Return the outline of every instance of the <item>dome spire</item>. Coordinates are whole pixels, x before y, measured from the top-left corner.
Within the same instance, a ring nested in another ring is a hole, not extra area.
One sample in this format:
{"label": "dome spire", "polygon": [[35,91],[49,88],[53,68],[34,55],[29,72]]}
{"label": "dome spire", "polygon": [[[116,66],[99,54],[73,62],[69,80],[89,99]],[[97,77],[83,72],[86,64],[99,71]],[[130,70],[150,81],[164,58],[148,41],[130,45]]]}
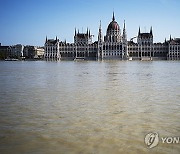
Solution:
{"label": "dome spire", "polygon": [[46,34],[46,43],[48,41],[47,36]]}
{"label": "dome spire", "polygon": [[138,34],[139,36],[141,32],[140,31],[140,27],[139,25],[139,30]]}
{"label": "dome spire", "polygon": [[113,16],[112,21],[115,21],[115,17],[114,12],[113,10]]}

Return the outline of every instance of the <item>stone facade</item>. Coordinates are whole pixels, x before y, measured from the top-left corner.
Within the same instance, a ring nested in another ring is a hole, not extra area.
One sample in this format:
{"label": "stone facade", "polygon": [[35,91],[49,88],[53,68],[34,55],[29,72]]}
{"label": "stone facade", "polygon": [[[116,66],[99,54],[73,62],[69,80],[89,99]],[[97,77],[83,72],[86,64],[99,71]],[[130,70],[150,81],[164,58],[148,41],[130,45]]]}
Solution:
{"label": "stone facade", "polygon": [[169,60],[180,60],[180,38],[175,38],[177,39],[170,39],[168,51],[168,57],[167,55],[168,59]]}
{"label": "stone facade", "polygon": [[23,53],[24,49],[24,45],[18,44],[16,45],[10,46],[9,48],[8,57],[13,58],[22,59],[20,58],[24,57],[24,51]]}
{"label": "stone facade", "polygon": [[[92,35],[88,29],[86,33],[80,33],[75,29],[74,39],[74,43],[69,43],[61,41],[56,37],[56,39],[46,39],[44,47],[45,51],[44,58],[47,60],[61,60],[66,59],[64,60],[89,59],[99,60],[108,59],[131,60],[167,60],[165,59],[172,60],[179,60],[180,44],[179,39],[171,39],[162,43],[153,43],[153,31],[151,26],[149,33],[141,33],[140,27],[137,36],[128,41],[127,40],[125,21],[124,22],[122,33],[119,25],[115,20],[114,11],[112,19],[107,28],[106,34],[103,38],[101,23],[100,23],[98,35],[98,41],[92,42]],[[137,44],[132,40],[135,38],[137,39]]]}

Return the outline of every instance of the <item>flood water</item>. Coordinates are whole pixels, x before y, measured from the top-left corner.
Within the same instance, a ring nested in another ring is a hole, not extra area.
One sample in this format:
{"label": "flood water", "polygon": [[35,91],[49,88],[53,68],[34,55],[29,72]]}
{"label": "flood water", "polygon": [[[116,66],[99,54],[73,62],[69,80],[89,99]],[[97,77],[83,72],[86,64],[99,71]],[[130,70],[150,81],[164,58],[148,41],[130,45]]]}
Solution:
{"label": "flood water", "polygon": [[176,61],[105,61],[101,62],[95,61],[84,61],[80,62],[68,61],[55,62],[35,61],[18,61],[14,62],[0,61],[0,153],[33,153],[86,154],[107,154],[130,153],[134,154],[149,153],[167,153],[180,154],[180,144],[171,144],[159,142],[159,144],[150,150],[144,142],[145,135],[150,132],[158,132],[160,137],[175,136],[180,136],[180,62]]}

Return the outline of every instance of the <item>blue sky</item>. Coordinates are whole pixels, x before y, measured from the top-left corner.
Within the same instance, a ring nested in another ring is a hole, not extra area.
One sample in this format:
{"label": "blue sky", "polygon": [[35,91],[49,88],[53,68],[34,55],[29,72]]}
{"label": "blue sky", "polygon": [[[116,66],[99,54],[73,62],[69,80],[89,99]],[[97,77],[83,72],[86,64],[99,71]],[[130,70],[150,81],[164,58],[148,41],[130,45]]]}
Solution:
{"label": "blue sky", "polygon": [[128,39],[137,35],[139,25],[143,32],[149,32],[150,27],[153,26],[154,42],[164,41],[165,37],[169,38],[170,33],[174,37],[180,37],[180,0],[0,0],[0,17],[1,21],[0,26],[0,42],[4,45],[11,45],[19,43],[26,45],[37,45],[42,46],[44,43],[46,35],[50,38],[54,38],[57,36],[64,41],[73,42],[74,28],[79,28],[80,32],[86,31],[87,27],[91,29],[92,34],[94,34],[93,41],[97,40],[98,29],[100,19],[102,22],[103,34],[105,35],[107,27],[112,18],[112,13],[114,9],[116,20],[122,29],[124,18],[126,21],[126,26]]}

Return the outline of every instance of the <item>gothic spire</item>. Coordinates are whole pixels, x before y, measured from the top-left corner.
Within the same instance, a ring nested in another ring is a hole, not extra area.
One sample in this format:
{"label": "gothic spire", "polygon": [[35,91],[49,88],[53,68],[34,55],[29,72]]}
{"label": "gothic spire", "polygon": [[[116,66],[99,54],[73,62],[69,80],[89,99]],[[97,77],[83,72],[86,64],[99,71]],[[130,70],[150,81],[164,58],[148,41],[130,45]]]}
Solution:
{"label": "gothic spire", "polygon": [[152,31],[152,27],[151,25],[150,34],[153,35]]}
{"label": "gothic spire", "polygon": [[99,30],[101,30],[101,19],[100,21]]}
{"label": "gothic spire", "polygon": [[101,42],[103,41],[102,31],[101,24],[101,19],[100,22],[98,37],[98,41]]}
{"label": "gothic spire", "polygon": [[87,32],[86,32],[88,36],[88,26],[87,28]]}
{"label": "gothic spire", "polygon": [[115,17],[114,12],[113,10],[113,16],[112,21],[115,21]]}
{"label": "gothic spire", "polygon": [[123,33],[123,37],[124,41],[127,40],[127,37],[125,25],[125,19],[124,21]]}
{"label": "gothic spire", "polygon": [[124,21],[124,30],[125,28],[125,19]]}
{"label": "gothic spire", "polygon": [[76,26],[75,28],[75,37],[77,33],[76,30]]}
{"label": "gothic spire", "polygon": [[139,25],[139,30],[138,34],[139,36],[141,32],[140,31],[140,27]]}
{"label": "gothic spire", "polygon": [[46,35],[46,37],[46,43],[48,40]]}
{"label": "gothic spire", "polygon": [[90,32],[90,28],[89,31],[89,38],[91,36]]}

